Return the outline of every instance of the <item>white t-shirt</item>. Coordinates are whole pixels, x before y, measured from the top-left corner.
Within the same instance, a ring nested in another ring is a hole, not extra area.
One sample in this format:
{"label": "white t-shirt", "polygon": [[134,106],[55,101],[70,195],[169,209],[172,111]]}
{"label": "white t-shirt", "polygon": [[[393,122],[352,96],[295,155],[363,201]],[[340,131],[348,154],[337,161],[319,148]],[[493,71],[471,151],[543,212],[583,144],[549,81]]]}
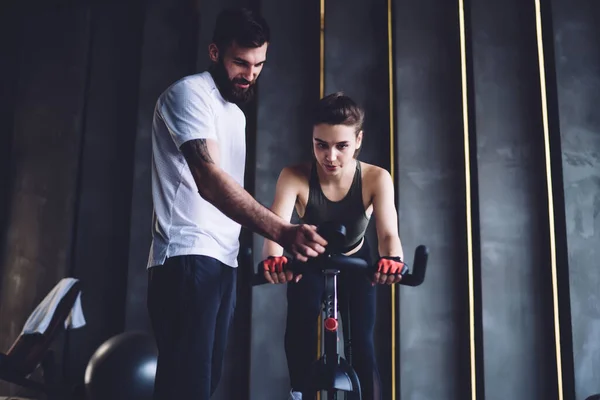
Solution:
{"label": "white t-shirt", "polygon": [[163,264],[166,258],[181,255],[205,255],[215,258],[231,267],[236,267],[239,244],[240,225],[229,218],[201,197],[196,184],[180,148],[184,142],[195,139],[215,139],[218,143],[219,149],[220,167],[243,187],[244,181],[245,153],[245,116],[238,106],[223,99],[209,71],[183,78],[169,87],[158,99],[154,113],[152,131],[152,185],[153,207],[152,242],[147,268]]}

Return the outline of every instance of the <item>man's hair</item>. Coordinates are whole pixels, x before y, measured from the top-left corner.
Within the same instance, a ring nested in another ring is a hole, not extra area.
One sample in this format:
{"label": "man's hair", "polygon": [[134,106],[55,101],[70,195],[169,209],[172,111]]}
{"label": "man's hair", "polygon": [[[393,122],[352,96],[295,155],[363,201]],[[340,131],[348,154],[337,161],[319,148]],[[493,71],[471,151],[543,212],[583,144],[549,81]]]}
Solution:
{"label": "man's hair", "polygon": [[227,8],[220,12],[217,18],[212,40],[217,46],[222,51],[235,41],[240,47],[247,48],[257,48],[270,41],[270,29],[265,19],[256,13],[246,8]]}
{"label": "man's hair", "polygon": [[364,110],[353,100],[342,92],[335,92],[324,97],[318,102],[314,110],[313,117],[313,126],[318,124],[341,125],[354,126],[357,133],[362,130],[364,119]]}

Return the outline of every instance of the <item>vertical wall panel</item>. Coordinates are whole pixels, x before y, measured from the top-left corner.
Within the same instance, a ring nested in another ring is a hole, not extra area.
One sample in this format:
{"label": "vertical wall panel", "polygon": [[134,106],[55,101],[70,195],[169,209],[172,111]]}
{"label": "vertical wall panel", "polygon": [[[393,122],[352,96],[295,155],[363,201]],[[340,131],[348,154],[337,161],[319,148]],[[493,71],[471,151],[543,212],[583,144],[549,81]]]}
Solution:
{"label": "vertical wall panel", "polygon": [[69,368],[73,378],[82,383],[85,368],[91,356],[100,344],[112,336],[124,330],[125,321],[130,215],[133,173],[133,157],[137,104],[139,60],[143,14],[140,1],[133,1],[122,7],[110,2],[91,6],[91,47],[90,66],[84,112],[85,119],[78,175],[78,200],[75,205],[76,221],[74,228],[74,261],[69,273],[81,279],[84,289],[82,304],[86,317],[87,324],[85,329],[74,331],[69,335]]}
{"label": "vertical wall panel", "polygon": [[431,252],[425,284],[416,288],[400,287],[400,383],[398,399],[452,399],[461,400],[470,398],[469,378],[470,380],[467,280],[467,257],[464,152],[458,2],[440,2],[431,0],[417,2],[401,1],[395,3],[394,16],[394,48],[396,115],[396,186],[398,202],[400,232],[407,261],[411,264],[416,246],[426,244]]}
{"label": "vertical wall panel", "polygon": [[[363,106],[366,112],[364,127],[363,145],[358,159],[390,170],[390,128],[388,48],[388,23],[387,0],[363,1],[354,0],[344,2],[332,1],[325,1],[325,70],[324,95],[341,90]],[[378,286],[377,302],[378,308],[375,336],[376,355],[381,377],[383,398],[390,398],[392,377],[391,290],[386,286]],[[373,218],[367,231],[367,239],[371,245],[373,258],[378,256],[375,220]]]}
{"label": "vertical wall panel", "polygon": [[510,398],[517,400],[537,398],[557,399],[556,368],[552,298],[550,272],[549,221],[542,121],[542,112],[534,2],[511,1],[477,1],[472,3],[472,24],[479,178],[479,193],[481,205],[482,279],[484,347],[486,400]]}
{"label": "vertical wall panel", "polygon": [[[0,59],[0,105],[0,145],[0,180],[1,184],[0,189],[0,260],[4,259],[6,234],[5,228],[9,215],[11,193],[13,186],[13,177],[11,161],[11,156],[14,128],[14,114],[15,104],[14,99],[17,95],[18,69],[18,52],[20,44],[20,34],[22,16],[15,5],[2,5],[0,9],[0,48],[3,55]],[[3,269],[4,265],[0,262],[0,287],[2,287]]]}
{"label": "vertical wall panel", "polygon": [[[308,120],[308,110],[319,98],[319,2],[314,0],[307,2],[283,2],[276,0],[261,0],[261,10],[272,29],[272,42],[269,48],[266,63],[259,80],[256,150],[255,185],[255,198],[268,208],[272,204],[277,179],[282,168],[289,165],[310,160],[312,129]],[[251,375],[251,400],[276,400],[285,399],[290,389],[287,365],[284,349],[284,339],[286,316],[286,285],[267,285],[253,288],[252,304]],[[254,265],[261,261],[263,238],[254,234]]]}
{"label": "vertical wall panel", "polygon": [[170,85],[179,79],[196,71],[198,17],[188,0],[170,1],[157,0],[148,2],[145,10],[140,10],[144,17],[143,36],[140,50],[139,86],[137,107],[137,129],[133,156],[134,170],[131,203],[131,225],[129,233],[129,251],[126,314],[126,329],[135,329],[150,331],[146,305],[147,293],[147,264],[151,240],[152,198],[151,191],[151,127],[154,108],[159,95]]}
{"label": "vertical wall panel", "polygon": [[[9,200],[10,208],[6,226],[6,236],[4,256],[0,262],[3,266],[3,277],[0,292],[0,350],[6,351],[19,334],[27,317],[58,281],[68,273],[72,235],[73,208],[76,197],[76,180],[82,113],[83,94],[87,70],[88,32],[88,9],[86,5],[69,7],[51,7],[23,8],[23,27],[12,34],[21,33],[22,46],[18,62],[20,73],[16,88],[13,140],[11,149],[13,186]],[[13,393],[8,391],[3,381],[0,387],[3,393]],[[54,343],[60,355],[61,343]]]}
{"label": "vertical wall panel", "polygon": [[600,235],[600,116],[597,105],[600,101],[600,28],[597,23],[600,18],[600,6],[598,2],[582,0],[552,0],[553,40],[547,44],[554,47],[556,76],[556,81],[548,84],[557,84],[558,114],[562,152],[562,164],[568,252],[568,266],[570,290],[572,340],[576,400],[582,399],[600,392],[600,298],[597,291],[600,286],[600,270],[598,266]]}
{"label": "vertical wall panel", "polygon": [[368,2],[354,0],[350,2],[325,1],[325,80],[324,95],[339,91],[343,91],[365,108],[364,141],[360,156],[362,161],[380,166],[389,170],[390,166],[389,137],[389,104],[387,6],[386,0],[379,0]]}

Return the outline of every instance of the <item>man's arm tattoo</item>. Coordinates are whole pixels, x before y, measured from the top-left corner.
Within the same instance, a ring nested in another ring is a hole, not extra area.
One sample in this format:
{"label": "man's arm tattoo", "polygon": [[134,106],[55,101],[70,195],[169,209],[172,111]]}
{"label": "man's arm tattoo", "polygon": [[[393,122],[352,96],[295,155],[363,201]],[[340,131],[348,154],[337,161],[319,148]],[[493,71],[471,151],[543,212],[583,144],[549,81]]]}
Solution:
{"label": "man's arm tattoo", "polygon": [[196,139],[185,143],[182,147],[182,151],[186,159],[196,160],[205,163],[215,164],[210,155],[206,139]]}
{"label": "man's arm tattoo", "polygon": [[210,155],[207,141],[203,139],[195,139],[182,144],[181,150],[188,164],[198,188],[199,194],[206,200],[230,218],[253,231],[273,241],[278,241],[285,225],[282,219],[256,201],[251,195],[230,176],[215,165],[216,164]]}

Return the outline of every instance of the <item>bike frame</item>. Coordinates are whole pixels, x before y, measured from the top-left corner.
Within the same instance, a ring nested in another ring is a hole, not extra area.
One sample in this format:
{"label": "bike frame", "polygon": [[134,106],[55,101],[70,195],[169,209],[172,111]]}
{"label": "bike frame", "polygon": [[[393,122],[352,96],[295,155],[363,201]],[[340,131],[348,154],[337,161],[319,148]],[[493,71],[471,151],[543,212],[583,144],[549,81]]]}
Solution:
{"label": "bike frame", "polygon": [[[337,270],[329,269],[324,271],[325,288],[323,296],[323,316],[324,316],[322,324],[323,332],[323,352],[327,362],[336,362],[339,356],[337,348],[339,333],[339,326],[338,289],[337,288],[339,271]],[[334,326],[328,324],[329,321],[336,321]]]}
{"label": "bike frame", "polygon": [[[317,392],[328,390],[327,400],[337,400],[338,391],[348,392],[347,399],[362,400],[361,388],[357,374],[351,365],[351,347],[350,324],[349,317],[345,321],[345,359],[338,352],[339,330],[338,278],[341,268],[368,268],[365,261],[344,256],[333,251],[321,256],[318,262],[323,263],[313,267],[319,269],[323,276],[325,287],[323,297],[321,302],[323,319],[321,328],[323,333],[321,340],[322,350],[320,357],[316,360],[308,374],[308,382],[302,394],[305,400],[314,398]],[[414,287],[421,285],[424,281],[428,255],[428,249],[423,245],[419,245],[415,251],[414,265],[412,273],[408,273],[408,268],[405,264],[406,270],[402,272],[403,279],[398,284]],[[345,226],[334,224],[320,227],[319,231],[325,233],[330,247],[337,250],[345,235]],[[267,282],[262,272],[259,263],[259,270],[251,281],[251,285],[261,285]],[[291,268],[297,273],[302,273],[301,269]]]}
{"label": "bike frame", "polygon": [[[346,359],[342,358],[338,351],[339,331],[339,317],[340,313],[338,297],[338,278],[340,270],[332,268],[324,268],[322,272],[325,285],[322,301],[322,309],[321,314],[323,318],[321,328],[323,333],[321,339],[322,350],[320,358],[314,363],[310,381],[312,385],[303,394],[303,398],[312,399],[317,392],[327,390],[327,400],[337,400],[338,391],[350,392],[353,399],[362,400],[360,384],[357,374],[350,364],[350,356],[346,353]],[[346,340],[349,336],[349,324],[346,325],[345,332]],[[346,351],[350,352],[350,348],[346,347]]]}

